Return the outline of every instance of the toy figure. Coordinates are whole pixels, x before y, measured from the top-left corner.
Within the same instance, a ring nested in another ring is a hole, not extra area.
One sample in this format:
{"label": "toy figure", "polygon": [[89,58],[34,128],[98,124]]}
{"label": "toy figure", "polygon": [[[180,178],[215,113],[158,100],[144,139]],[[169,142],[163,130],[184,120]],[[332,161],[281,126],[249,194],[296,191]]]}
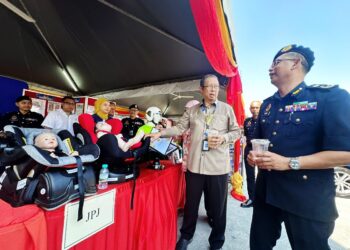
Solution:
{"label": "toy figure", "polygon": [[[124,152],[128,151],[131,147],[140,142],[143,138],[145,134],[150,134],[152,131],[159,123],[162,119],[161,112],[159,108],[155,107],[151,107],[146,110],[146,119],[149,122],[139,128],[135,136],[126,142],[122,139],[122,135],[120,134],[115,135],[118,141],[119,146]],[[102,135],[111,133],[111,131],[112,127],[107,123],[103,122],[98,122],[96,125],[96,132],[97,138],[100,138]]]}
{"label": "toy figure", "polygon": [[[58,158],[60,156],[67,156],[67,154],[63,153],[64,152],[58,150],[57,147],[58,147],[58,143],[56,137],[56,135],[50,132],[44,132],[35,137],[34,141],[34,145],[50,153],[49,155],[54,158]],[[76,151],[74,151],[68,156],[76,156],[80,154]]]}

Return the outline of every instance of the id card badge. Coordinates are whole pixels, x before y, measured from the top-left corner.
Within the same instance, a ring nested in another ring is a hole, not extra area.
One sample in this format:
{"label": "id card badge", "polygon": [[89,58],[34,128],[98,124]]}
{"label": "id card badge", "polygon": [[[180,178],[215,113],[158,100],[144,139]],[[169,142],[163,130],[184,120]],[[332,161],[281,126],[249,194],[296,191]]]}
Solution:
{"label": "id card badge", "polygon": [[208,140],[206,139],[205,138],[202,142],[202,151],[209,151]]}

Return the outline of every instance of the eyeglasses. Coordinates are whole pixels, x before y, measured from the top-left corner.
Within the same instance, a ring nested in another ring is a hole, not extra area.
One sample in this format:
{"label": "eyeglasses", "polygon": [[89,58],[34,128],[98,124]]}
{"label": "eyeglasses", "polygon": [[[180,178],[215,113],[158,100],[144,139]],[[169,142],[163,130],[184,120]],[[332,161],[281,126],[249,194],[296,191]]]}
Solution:
{"label": "eyeglasses", "polygon": [[71,105],[75,105],[75,103],[67,102],[63,102],[64,104]]}
{"label": "eyeglasses", "polygon": [[289,61],[287,60],[294,61],[298,59],[287,58],[283,58],[281,59],[276,59],[276,60],[272,62],[272,67],[274,67],[280,63],[280,62],[285,61]]}
{"label": "eyeglasses", "polygon": [[211,86],[202,86],[205,88],[212,89],[216,90],[219,89],[220,86],[215,86],[209,85]]}

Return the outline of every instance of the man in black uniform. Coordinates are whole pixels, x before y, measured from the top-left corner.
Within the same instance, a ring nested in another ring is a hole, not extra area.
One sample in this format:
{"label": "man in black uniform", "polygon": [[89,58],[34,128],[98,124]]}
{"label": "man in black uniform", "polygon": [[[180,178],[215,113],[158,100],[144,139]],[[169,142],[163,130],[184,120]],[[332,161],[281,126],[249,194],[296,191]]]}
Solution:
{"label": "man in black uniform", "polygon": [[269,150],[261,153],[251,151],[248,156],[249,165],[257,164],[259,168],[256,184],[253,215],[250,234],[250,246],[252,250],[258,250],[272,249],[280,235],[282,221],[285,226],[292,249],[302,250],[315,249],[320,250],[329,249],[328,240],[334,229],[334,222],[338,215],[335,204],[334,167],[344,165],[350,162],[350,125],[348,120],[350,116],[350,94],[337,86],[327,85],[305,85],[304,78],[314,63],[314,53],[308,48],[292,45],[283,48],[277,53],[269,70],[271,81],[279,90],[263,102],[255,131],[254,138],[269,139]]}
{"label": "man in black uniform", "polygon": [[252,115],[252,117],[247,118],[244,122],[244,134],[246,138],[246,146],[244,152],[244,160],[246,172],[246,179],[247,183],[248,197],[249,197],[245,202],[241,203],[241,207],[248,208],[246,207],[251,207],[253,204],[255,188],[255,170],[254,166],[250,166],[247,161],[247,157],[249,153],[249,152],[252,148],[251,140],[255,129],[255,125],[256,125],[261,103],[260,101],[252,101],[250,105],[250,111]]}
{"label": "man in black uniform", "polygon": [[6,125],[14,125],[19,127],[32,128],[42,128],[41,125],[44,119],[42,115],[38,113],[30,111],[32,107],[32,101],[30,97],[26,96],[21,96],[16,99],[16,106],[18,107],[18,111],[10,112],[4,115],[1,120],[0,123],[1,123],[0,127],[1,131]]}
{"label": "man in black uniform", "polygon": [[137,116],[139,111],[138,106],[137,104],[132,104],[129,108],[130,116],[131,117],[122,119],[123,128],[122,130],[122,134],[124,138],[129,139],[134,137],[135,136],[138,129],[140,127],[143,125],[144,125],[144,121]]}

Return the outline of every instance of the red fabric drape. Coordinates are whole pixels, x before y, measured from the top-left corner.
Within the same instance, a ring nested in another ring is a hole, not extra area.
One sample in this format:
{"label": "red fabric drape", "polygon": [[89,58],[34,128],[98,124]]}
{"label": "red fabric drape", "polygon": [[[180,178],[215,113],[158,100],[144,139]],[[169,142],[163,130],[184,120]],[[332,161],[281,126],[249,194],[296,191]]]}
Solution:
{"label": "red fabric drape", "polygon": [[0,201],[0,249],[13,250],[47,250],[47,232],[46,223],[43,211],[35,205],[28,205],[16,208],[11,207],[10,205],[1,200]]}
{"label": "red fabric drape", "polygon": [[217,7],[214,0],[191,0],[190,2],[192,11],[195,21],[201,42],[206,55],[212,67],[219,73],[227,77],[231,77],[235,76],[235,67],[231,64],[226,52],[222,38],[220,25],[217,17],[216,10]]}
{"label": "red fabric drape", "polygon": [[[98,249],[109,250],[121,249],[125,250],[140,249],[144,250],[175,249],[177,230],[177,209],[182,201],[183,185],[179,185],[180,181],[183,177],[181,167],[173,165],[167,161],[162,163],[167,167],[162,171],[156,171],[142,168],[140,177],[137,180],[134,204],[134,209],[130,210],[130,203],[132,186],[132,182],[113,185],[109,185],[108,190],[115,188],[116,192],[115,215],[115,223],[71,248],[77,250],[94,250]],[[64,207],[53,211],[45,212],[48,229],[48,249],[53,250],[61,249],[64,217]]]}
{"label": "red fabric drape", "polygon": [[[245,117],[245,113],[243,104],[242,95],[242,86],[240,76],[237,69],[237,73],[236,76],[229,79],[229,83],[227,87],[227,103],[231,105],[233,105],[235,113],[236,118],[239,125],[239,126],[243,126],[244,121]],[[238,171],[240,159],[240,142],[238,139],[235,143],[235,149],[234,168],[235,166],[234,172]]]}

